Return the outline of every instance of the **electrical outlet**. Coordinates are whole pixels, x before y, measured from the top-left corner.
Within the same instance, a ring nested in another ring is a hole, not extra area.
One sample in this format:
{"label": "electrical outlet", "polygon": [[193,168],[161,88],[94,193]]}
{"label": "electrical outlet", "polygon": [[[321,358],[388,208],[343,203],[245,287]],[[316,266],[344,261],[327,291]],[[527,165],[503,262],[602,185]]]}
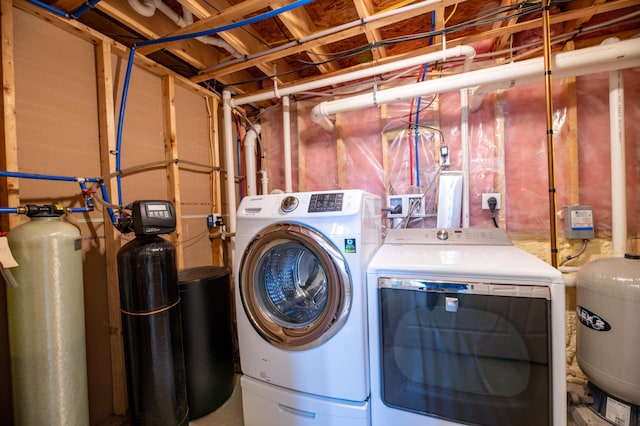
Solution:
{"label": "electrical outlet", "polygon": [[393,210],[387,213],[387,218],[401,218],[406,217],[407,213],[407,200],[406,196],[402,195],[390,195],[387,199],[387,206]]}
{"label": "electrical outlet", "polygon": [[483,193],[482,196],[482,209],[485,210],[489,210],[488,200],[492,197],[493,197],[497,200],[496,206],[496,210],[501,208],[501,198],[500,193]]}
{"label": "electrical outlet", "polygon": [[448,146],[444,145],[443,144],[440,148],[440,152],[441,166],[449,166],[450,164],[450,158]]}

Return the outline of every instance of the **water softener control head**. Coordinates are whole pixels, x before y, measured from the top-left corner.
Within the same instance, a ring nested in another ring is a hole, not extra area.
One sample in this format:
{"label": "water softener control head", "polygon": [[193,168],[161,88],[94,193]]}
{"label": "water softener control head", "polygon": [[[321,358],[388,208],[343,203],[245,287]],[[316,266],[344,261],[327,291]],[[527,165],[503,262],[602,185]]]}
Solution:
{"label": "water softener control head", "polygon": [[176,225],[176,218],[174,206],[171,202],[164,200],[139,200],[132,203],[132,211],[133,229],[136,236],[143,236],[163,234],[168,234],[175,231]]}

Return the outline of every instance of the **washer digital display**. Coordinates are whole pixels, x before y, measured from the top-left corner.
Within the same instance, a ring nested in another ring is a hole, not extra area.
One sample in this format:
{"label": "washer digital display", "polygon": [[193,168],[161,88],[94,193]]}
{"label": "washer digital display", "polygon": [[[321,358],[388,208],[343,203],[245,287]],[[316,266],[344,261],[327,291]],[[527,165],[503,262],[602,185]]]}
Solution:
{"label": "washer digital display", "polygon": [[344,193],[325,193],[321,194],[312,194],[311,197],[308,209],[308,213],[331,212],[337,212],[342,211],[342,208]]}

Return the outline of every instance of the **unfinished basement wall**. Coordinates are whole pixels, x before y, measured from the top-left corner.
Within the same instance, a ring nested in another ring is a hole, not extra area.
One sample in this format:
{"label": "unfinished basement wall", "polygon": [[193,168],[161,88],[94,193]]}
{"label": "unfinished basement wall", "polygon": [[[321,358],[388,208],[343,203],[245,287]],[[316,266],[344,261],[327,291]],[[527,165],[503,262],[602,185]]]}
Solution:
{"label": "unfinished basement wall", "polygon": [[[413,126],[416,106],[407,101],[335,115],[335,132],[329,133],[310,121],[309,111],[318,101],[293,102],[292,147],[294,190],[301,191],[343,188],[360,188],[382,196],[416,192],[418,184],[423,190],[437,180],[440,145],[449,146],[451,164],[444,171],[462,170],[460,95],[454,92],[424,98],[419,119],[420,133],[416,136]],[[479,110],[469,113],[469,162],[470,226],[493,226],[490,216],[480,208],[482,192],[501,192],[503,199],[499,225],[510,233],[544,236],[549,232],[547,159],[544,86],[541,82],[517,87],[487,96]],[[594,205],[596,234],[603,238],[611,237],[611,210],[609,136],[608,73],[600,73],[577,78],[554,81],[553,94],[558,230],[564,229],[563,206],[579,204]],[[627,225],[631,245],[640,231],[640,195],[635,184],[640,178],[640,69],[625,70],[625,98],[627,201]],[[262,147],[265,169],[269,176],[269,191],[284,188],[281,107],[276,107],[262,114]],[[435,199],[426,209],[435,213]],[[434,225],[427,221],[416,226]],[[437,192],[437,183],[429,191]]]}
{"label": "unfinished basement wall", "polygon": [[[163,76],[159,66],[157,75],[136,64],[132,72],[123,129],[121,157],[123,170],[122,191],[124,205],[138,199],[168,199],[177,201],[180,234],[171,235],[181,256],[180,268],[220,264],[220,253],[215,253],[207,225],[207,214],[222,214],[219,173],[211,170],[218,160],[216,136],[213,131],[216,118],[214,95],[184,82],[178,85],[170,72]],[[15,7],[13,11],[18,172],[83,177],[103,177],[105,165],[113,162],[101,155],[99,98],[96,48],[93,43],[45,22]],[[91,424],[100,424],[122,408],[123,382],[113,378],[124,375],[123,361],[113,343],[122,340],[119,319],[119,305],[114,306],[113,271],[109,272],[108,259],[113,259],[118,248],[133,238],[133,233],[121,237],[116,231],[115,246],[107,239],[113,228],[111,222],[104,220],[103,209],[99,204],[94,212],[71,215],[71,219],[81,229],[85,301],[87,361]],[[20,205],[61,203],[65,207],[85,207],[78,183],[19,179]],[[111,71],[114,83],[112,104],[117,122],[127,60],[111,53]],[[0,418],[11,421],[11,380],[8,365],[0,369]],[[0,327],[7,329],[5,288],[2,288]],[[0,345],[3,359],[9,359],[7,346],[4,341]]]}

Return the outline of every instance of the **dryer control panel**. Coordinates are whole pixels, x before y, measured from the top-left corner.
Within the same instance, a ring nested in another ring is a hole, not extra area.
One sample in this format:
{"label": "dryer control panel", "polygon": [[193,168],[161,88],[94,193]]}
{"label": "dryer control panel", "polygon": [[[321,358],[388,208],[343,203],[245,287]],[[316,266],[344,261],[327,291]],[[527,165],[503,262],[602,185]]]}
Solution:
{"label": "dryer control panel", "polygon": [[390,229],[385,239],[385,244],[420,245],[485,245],[512,245],[511,241],[504,231],[498,228],[430,228],[426,229],[408,228]]}

